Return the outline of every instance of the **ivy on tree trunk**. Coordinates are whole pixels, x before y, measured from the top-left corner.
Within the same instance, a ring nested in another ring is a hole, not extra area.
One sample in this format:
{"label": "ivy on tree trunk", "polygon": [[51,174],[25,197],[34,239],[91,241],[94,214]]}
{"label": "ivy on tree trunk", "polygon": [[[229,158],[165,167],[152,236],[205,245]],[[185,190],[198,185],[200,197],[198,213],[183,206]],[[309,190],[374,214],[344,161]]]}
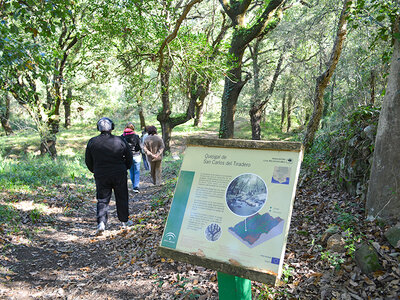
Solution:
{"label": "ivy on tree trunk", "polygon": [[264,34],[274,27],[280,21],[280,17],[275,18],[274,12],[279,8],[285,0],[271,0],[261,13],[252,26],[246,27],[244,22],[247,11],[253,0],[231,0],[228,4],[228,0],[219,0],[224,10],[231,19],[234,26],[234,31],[230,45],[229,53],[232,58],[232,66],[225,78],[225,83],[222,97],[219,136],[221,138],[234,138],[234,120],[238,98],[243,87],[251,77],[249,75],[242,81],[242,59],[246,48],[250,42],[259,36]]}
{"label": "ivy on tree trunk", "polygon": [[347,32],[347,17],[349,13],[348,8],[351,3],[351,0],[344,0],[343,6],[340,17],[339,16],[338,27],[336,37],[331,54],[330,59],[327,65],[327,69],[320,75],[316,78],[316,84],[313,101],[314,103],[314,107],[312,115],[307,127],[307,128],[303,142],[306,152],[310,149],[313,144],[316,131],[318,130],[322,116],[324,107],[324,92],[335,70],[338,63],[340,57]]}
{"label": "ivy on tree trunk", "polygon": [[[1,102],[0,111],[0,117],[2,126],[7,136],[13,134],[13,131],[9,123],[10,111],[10,97],[9,93],[6,92],[2,98]],[[4,104],[3,102],[4,99]]]}

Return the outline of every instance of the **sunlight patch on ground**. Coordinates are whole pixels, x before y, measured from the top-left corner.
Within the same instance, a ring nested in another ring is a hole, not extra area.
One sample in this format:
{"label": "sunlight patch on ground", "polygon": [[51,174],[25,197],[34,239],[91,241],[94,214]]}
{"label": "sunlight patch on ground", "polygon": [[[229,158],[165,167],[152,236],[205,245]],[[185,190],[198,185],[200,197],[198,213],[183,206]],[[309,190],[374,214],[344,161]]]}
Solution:
{"label": "sunlight patch on ground", "polygon": [[62,155],[71,157],[75,157],[76,154],[75,153],[73,149],[72,148],[68,148],[62,151]]}
{"label": "sunlight patch on ground", "polygon": [[197,135],[200,137],[205,135],[208,137],[212,138],[213,136],[217,137],[218,132],[202,131],[197,131],[195,132],[190,133],[186,132],[174,132],[171,134],[175,137],[188,137],[190,134],[190,137],[193,137]]}
{"label": "sunlight patch on ground", "polygon": [[16,203],[12,203],[12,206],[17,209],[25,212],[32,211],[36,209],[39,211],[49,215],[51,214],[55,214],[62,213],[63,209],[59,207],[50,207],[46,205],[41,203],[37,204],[32,201],[34,200],[29,200],[31,201],[21,201]]}

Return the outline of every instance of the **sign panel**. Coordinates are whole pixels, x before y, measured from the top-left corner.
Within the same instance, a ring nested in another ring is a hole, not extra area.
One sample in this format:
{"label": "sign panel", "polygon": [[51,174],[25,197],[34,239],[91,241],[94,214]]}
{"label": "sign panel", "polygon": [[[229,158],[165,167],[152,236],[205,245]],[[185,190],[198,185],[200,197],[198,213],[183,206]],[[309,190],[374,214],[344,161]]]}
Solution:
{"label": "sign panel", "polygon": [[159,248],[159,254],[183,261],[200,265],[237,276],[272,284],[281,275],[286,242],[295,192],[302,156],[301,143],[269,142],[236,140],[192,139],[188,142],[170,211]]}

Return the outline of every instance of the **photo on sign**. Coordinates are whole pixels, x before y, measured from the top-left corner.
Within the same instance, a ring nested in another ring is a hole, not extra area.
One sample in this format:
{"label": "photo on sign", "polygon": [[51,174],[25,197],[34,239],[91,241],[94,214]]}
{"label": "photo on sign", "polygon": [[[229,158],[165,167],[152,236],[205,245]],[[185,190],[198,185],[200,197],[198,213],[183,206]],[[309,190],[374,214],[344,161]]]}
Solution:
{"label": "photo on sign", "polygon": [[265,204],[268,196],[267,187],[263,179],[258,176],[258,175],[250,173],[246,173],[238,176],[232,180],[228,187],[226,191],[226,203],[231,212],[239,216],[244,217],[248,217],[253,215],[257,213]]}

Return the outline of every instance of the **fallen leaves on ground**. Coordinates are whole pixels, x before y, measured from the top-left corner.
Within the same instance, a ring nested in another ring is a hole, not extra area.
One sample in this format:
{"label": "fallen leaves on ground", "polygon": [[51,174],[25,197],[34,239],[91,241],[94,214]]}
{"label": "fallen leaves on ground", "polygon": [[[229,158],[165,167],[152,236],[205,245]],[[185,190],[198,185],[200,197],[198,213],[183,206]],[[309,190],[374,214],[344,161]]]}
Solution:
{"label": "fallen leaves on ground", "polygon": [[[77,205],[67,214],[53,211],[34,222],[26,217],[27,212],[21,212],[26,231],[13,234],[10,228],[1,225],[0,242],[2,246],[0,277],[0,297],[45,299],[218,299],[218,283],[215,271],[161,257],[156,254],[171,201],[170,186],[153,187],[148,176],[143,176],[144,186],[140,194],[131,195],[131,218],[136,225],[125,230],[121,230],[115,214],[115,207],[111,206],[108,228],[103,236],[95,237],[95,206],[92,194],[84,194],[79,187],[60,186],[53,196],[46,197],[46,190],[37,190],[44,202],[54,207],[62,207],[68,199],[76,198]],[[385,227],[381,224],[365,221],[360,200],[338,190],[330,181],[327,175],[321,172],[316,176],[303,180],[297,191],[286,249],[284,271],[279,286],[273,287],[256,282],[252,283],[253,299],[399,299],[400,286],[399,253],[384,238]],[[354,247],[363,240],[372,241],[384,270],[364,275],[348,252],[332,255],[327,252],[325,231],[332,225],[338,226],[340,234],[349,234]],[[153,199],[167,199],[163,206],[154,205]],[[31,201],[28,195],[18,195],[26,201]],[[343,233],[345,227],[351,228],[351,233]]]}

